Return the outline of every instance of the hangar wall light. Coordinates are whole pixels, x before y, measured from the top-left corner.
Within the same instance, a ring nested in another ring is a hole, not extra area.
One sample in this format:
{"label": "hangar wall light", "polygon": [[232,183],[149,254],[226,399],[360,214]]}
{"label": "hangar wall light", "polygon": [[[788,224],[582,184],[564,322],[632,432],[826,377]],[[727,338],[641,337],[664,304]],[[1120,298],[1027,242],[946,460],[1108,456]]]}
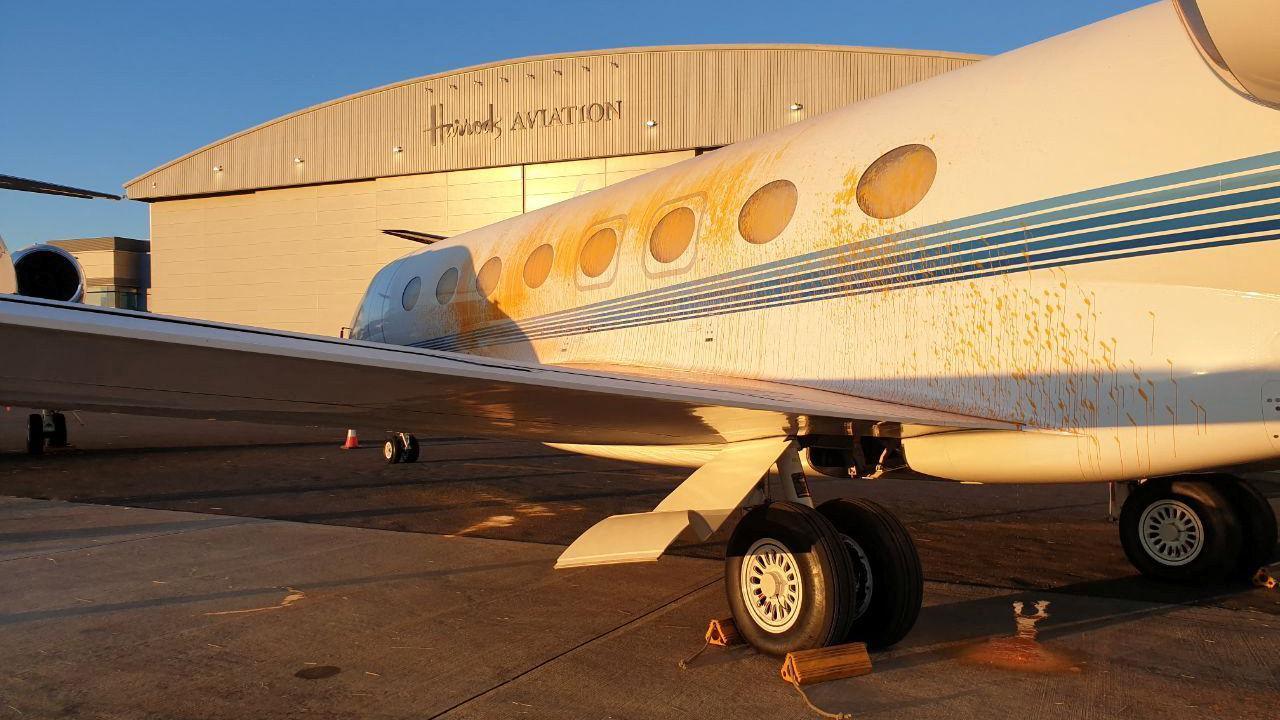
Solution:
{"label": "hangar wall light", "polygon": [[398,154],[403,152],[403,147],[398,145],[391,148],[391,152],[395,154]]}
{"label": "hangar wall light", "polygon": [[656,127],[658,123],[654,120],[650,119],[645,121],[645,126],[651,128]]}
{"label": "hangar wall light", "polygon": [[223,166],[219,164],[220,165],[214,165],[212,169],[214,173],[218,173],[222,172],[223,168]]}
{"label": "hangar wall light", "polygon": [[304,162],[303,158],[299,157],[294,157],[292,161],[296,164],[301,164]]}
{"label": "hangar wall light", "polygon": [[798,111],[803,109],[803,105],[797,102],[793,102],[788,108],[792,111]]}

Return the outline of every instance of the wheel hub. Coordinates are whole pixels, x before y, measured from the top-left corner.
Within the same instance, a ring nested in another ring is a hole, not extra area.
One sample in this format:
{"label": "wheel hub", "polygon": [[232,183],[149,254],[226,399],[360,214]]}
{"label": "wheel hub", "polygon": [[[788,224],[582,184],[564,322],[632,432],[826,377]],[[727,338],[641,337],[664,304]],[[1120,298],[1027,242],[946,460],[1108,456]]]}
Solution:
{"label": "wheel hub", "polygon": [[874,578],[868,556],[860,544],[847,535],[840,533],[841,540],[850,554],[853,561],[855,578],[855,606],[853,616],[855,620],[863,615],[869,607],[874,589]]}
{"label": "wheel hub", "polygon": [[1150,556],[1166,565],[1183,565],[1195,559],[1203,548],[1204,538],[1204,527],[1197,513],[1184,503],[1177,500],[1167,499],[1152,503],[1144,512],[1139,521],[1140,537],[1143,547]]}
{"label": "wheel hub", "polygon": [[793,554],[780,542],[771,538],[762,538],[754,543],[744,555],[740,575],[740,588],[749,614],[759,627],[771,633],[781,633],[793,626],[799,617],[803,599],[803,588],[799,573],[799,566]]}

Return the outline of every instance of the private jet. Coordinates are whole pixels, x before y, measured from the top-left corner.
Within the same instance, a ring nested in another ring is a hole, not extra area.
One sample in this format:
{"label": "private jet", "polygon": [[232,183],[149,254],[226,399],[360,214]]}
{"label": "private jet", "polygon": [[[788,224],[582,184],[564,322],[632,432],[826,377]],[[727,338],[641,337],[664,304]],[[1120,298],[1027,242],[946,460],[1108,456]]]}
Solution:
{"label": "private jet", "polygon": [[392,430],[389,454],[403,458],[420,436],[441,433],[534,440],[586,455],[688,467],[693,472],[650,512],[611,516],[590,528],[559,556],[558,568],[657,560],[678,537],[705,539],[726,526],[725,588],[736,626],[752,646],[773,654],[858,640],[879,649],[905,637],[922,603],[922,574],[912,537],[890,511],[863,499],[839,498],[813,506],[810,475],[892,478],[907,472],[950,481],[992,483],[1112,483],[1125,497],[1119,525],[1124,552],[1143,575],[1204,584],[1247,575],[1269,561],[1276,545],[1276,515],[1241,472],[1280,468],[1280,5],[1272,0],[1166,0],[546,208],[424,246],[378,271],[356,312],[348,340],[82,306],[11,294],[0,298],[0,401],[15,405]]}

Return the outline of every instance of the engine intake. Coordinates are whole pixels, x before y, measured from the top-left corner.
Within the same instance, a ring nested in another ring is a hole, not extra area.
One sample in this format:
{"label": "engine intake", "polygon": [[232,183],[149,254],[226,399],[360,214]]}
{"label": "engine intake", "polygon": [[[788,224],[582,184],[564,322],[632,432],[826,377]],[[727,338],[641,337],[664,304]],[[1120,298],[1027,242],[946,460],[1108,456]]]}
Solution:
{"label": "engine intake", "polygon": [[80,263],[67,251],[52,245],[35,245],[12,253],[12,260],[18,294],[43,299],[73,302],[82,301],[84,294],[85,278]]}

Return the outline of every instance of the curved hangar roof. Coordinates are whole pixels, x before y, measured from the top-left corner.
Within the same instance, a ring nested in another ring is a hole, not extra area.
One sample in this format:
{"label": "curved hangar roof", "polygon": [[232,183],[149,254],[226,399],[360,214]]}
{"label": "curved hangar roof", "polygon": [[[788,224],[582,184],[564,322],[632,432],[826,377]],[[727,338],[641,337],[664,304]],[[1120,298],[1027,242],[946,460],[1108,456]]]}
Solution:
{"label": "curved hangar roof", "polygon": [[231,136],[169,162],[124,184],[128,198],[149,200],[462,169],[582,159],[720,146],[975,62],[981,55],[835,46],[767,45],[641,48],[539,56],[477,66],[388,85],[304,109]]}

